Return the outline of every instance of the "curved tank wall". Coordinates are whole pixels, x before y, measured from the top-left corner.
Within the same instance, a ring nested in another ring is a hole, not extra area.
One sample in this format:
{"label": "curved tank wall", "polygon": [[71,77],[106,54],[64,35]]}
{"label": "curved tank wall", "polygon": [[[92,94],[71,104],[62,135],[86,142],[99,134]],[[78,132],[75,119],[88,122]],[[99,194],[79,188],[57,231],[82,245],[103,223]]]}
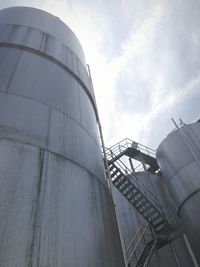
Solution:
{"label": "curved tank wall", "polygon": [[194,123],[192,124],[183,126],[170,134],[159,146],[157,152],[157,159],[161,170],[177,209],[178,214],[188,237],[193,251],[200,265],[200,256],[199,252],[200,238],[200,223],[199,225],[200,217],[199,209],[200,201],[200,123]]}
{"label": "curved tank wall", "polygon": [[124,264],[114,208],[105,177],[97,130],[97,113],[91,81],[86,71],[82,49],[77,39],[70,29],[57,18],[43,11],[31,8],[18,7],[0,10],[0,186],[0,259],[1,265],[13,267],[32,266],[108,267],[122,267]]}
{"label": "curved tank wall", "polygon": [[[147,223],[136,210],[121,194],[114,186],[113,188],[113,192],[117,215],[119,219],[119,225],[123,238],[124,245],[126,252],[132,240],[141,225],[146,225]],[[147,267],[153,267],[167,266],[176,267],[177,263],[172,250],[172,246],[175,252],[178,259],[179,265],[183,267],[194,266],[193,262],[185,244],[184,240],[182,236],[181,236],[170,244],[155,251],[154,252],[150,261]],[[143,189],[145,185],[146,190],[148,190],[148,196],[151,192],[155,197],[155,201],[164,207],[169,207],[162,210],[165,214],[165,215],[171,223],[174,223],[174,219],[172,222],[173,210],[169,209],[171,206],[171,201],[168,195],[168,191],[165,184],[162,176],[158,174],[152,174],[148,172],[138,172],[137,175],[138,181]],[[136,259],[135,254],[130,263],[130,267],[134,267]],[[134,246],[131,246],[128,252],[130,256]],[[146,240],[150,240],[148,236],[146,236]],[[137,237],[135,243],[138,241],[139,237]],[[138,253],[136,250],[136,254],[138,257]],[[141,243],[144,241],[142,239]],[[139,248],[139,252],[141,252]]]}

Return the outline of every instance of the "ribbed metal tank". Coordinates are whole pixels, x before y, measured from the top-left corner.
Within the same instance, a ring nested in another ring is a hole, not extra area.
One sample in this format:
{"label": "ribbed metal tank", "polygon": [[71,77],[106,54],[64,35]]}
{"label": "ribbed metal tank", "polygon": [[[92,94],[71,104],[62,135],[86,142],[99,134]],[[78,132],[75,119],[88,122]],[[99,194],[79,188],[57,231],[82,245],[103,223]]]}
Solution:
{"label": "ribbed metal tank", "polygon": [[12,267],[35,266],[61,267],[66,266],[73,267],[123,267],[124,263],[114,208],[105,177],[97,128],[97,113],[92,85],[85,66],[85,61],[82,49],[75,35],[60,19],[40,10],[23,7],[16,7],[0,10],[0,265]]}
{"label": "ribbed metal tank", "polygon": [[167,137],[159,146],[157,152],[157,159],[161,170],[177,209],[177,213],[183,225],[190,242],[191,246],[199,265],[200,265],[200,256],[199,252],[200,240],[200,213],[199,209],[200,203],[200,123],[199,122],[183,126],[170,134]]}

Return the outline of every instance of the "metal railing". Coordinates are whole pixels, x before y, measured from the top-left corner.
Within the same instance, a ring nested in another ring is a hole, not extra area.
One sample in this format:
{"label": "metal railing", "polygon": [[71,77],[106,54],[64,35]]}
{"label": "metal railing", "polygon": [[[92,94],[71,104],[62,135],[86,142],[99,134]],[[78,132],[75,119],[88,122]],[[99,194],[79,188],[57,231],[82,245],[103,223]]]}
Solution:
{"label": "metal railing", "polygon": [[131,262],[135,264],[136,264],[140,257],[148,242],[149,242],[155,239],[155,236],[153,231],[150,225],[148,224],[146,225],[141,225],[134,236],[127,248],[126,251],[126,256],[128,265]]}
{"label": "metal railing", "polygon": [[[174,214],[170,207],[161,203],[159,197],[158,198],[154,191],[154,193],[142,182],[138,178],[136,173],[140,171],[140,170],[143,171],[143,163],[138,164],[135,168],[134,166],[135,171],[136,172],[134,172],[128,168],[126,164],[125,164],[122,160],[118,159],[115,162],[116,166],[120,169],[123,174],[128,177],[135,187],[138,188],[151,204],[155,206],[160,213],[161,213],[163,217],[167,219],[169,224],[176,225],[178,225],[177,219],[176,219]],[[111,155],[110,159],[116,158],[119,153],[122,153],[126,148],[133,147],[133,146],[139,150],[144,152],[151,156],[155,157],[156,151],[148,147],[141,144],[135,142],[130,139],[126,138],[110,148],[105,148],[105,152],[107,157],[107,160]],[[118,153],[118,154],[115,154],[114,151]]]}
{"label": "metal railing", "polygon": [[160,201],[159,197],[156,196],[155,191],[154,193],[142,182],[138,179],[137,174],[134,173],[119,159],[115,161],[115,164],[120,170],[123,174],[123,175],[128,177],[133,184],[147,199],[160,213],[163,218],[167,219],[168,223],[174,225],[178,225],[177,219],[176,219],[174,214],[170,207],[166,205],[162,205],[162,204]]}
{"label": "metal railing", "polygon": [[142,152],[146,153],[146,154],[155,158],[156,152],[156,151],[148,147],[134,141],[128,138],[126,138],[109,148],[106,148],[106,155],[108,160],[110,160],[114,158],[123,152],[128,148],[130,148],[132,147]]}
{"label": "metal railing", "polygon": [[174,132],[178,129],[186,125],[188,124],[186,124],[180,119],[179,123],[176,123],[174,120],[174,119],[171,120],[174,122],[175,126],[167,135],[167,136]]}
{"label": "metal railing", "polygon": [[161,207],[159,199],[151,192],[147,186],[138,179],[137,175],[132,172],[122,161],[118,159],[115,163],[116,165],[124,175],[125,176],[127,176],[136,188],[138,188],[144,196],[148,199],[150,203],[156,207],[160,212],[162,215],[163,213],[163,208],[166,208],[162,206]]}

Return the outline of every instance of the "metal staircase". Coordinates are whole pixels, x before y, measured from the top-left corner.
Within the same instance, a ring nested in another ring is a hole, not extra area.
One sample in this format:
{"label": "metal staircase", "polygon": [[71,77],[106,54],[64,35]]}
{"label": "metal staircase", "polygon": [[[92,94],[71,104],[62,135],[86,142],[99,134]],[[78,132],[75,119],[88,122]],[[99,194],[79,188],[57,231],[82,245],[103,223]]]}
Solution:
{"label": "metal staircase", "polygon": [[142,163],[138,165],[136,170],[134,171],[139,171],[139,167],[146,165],[146,170],[150,171],[151,172],[155,172],[160,169],[159,168],[155,155],[156,152],[154,150],[143,145],[135,142],[130,139],[126,138],[108,149],[107,147],[106,152],[106,156],[109,163],[115,162],[115,161],[119,159],[123,156],[126,156],[133,159],[138,161]]}
{"label": "metal staircase", "polygon": [[112,182],[116,187],[123,195],[135,208],[143,217],[149,223],[150,223],[157,233],[158,233],[168,226],[168,223],[161,212],[158,208],[156,204],[153,203],[148,199],[147,194],[142,192],[135,183],[134,182],[130,174],[125,174],[122,169],[123,164],[121,161],[121,165],[120,168],[116,165],[118,164],[113,163],[109,166],[109,170],[111,177]]}
{"label": "metal staircase", "polygon": [[147,243],[141,255],[138,260],[137,265],[136,263],[136,267],[142,267],[146,266],[151,258],[152,255],[155,247],[156,247],[156,242],[158,241],[155,239],[153,239]]}
{"label": "metal staircase", "polygon": [[149,262],[153,253],[154,249],[155,248],[157,244],[157,240],[155,234],[153,233],[151,228],[149,224],[145,225],[141,225],[127,248],[126,253],[127,262],[128,266],[134,264],[135,267],[141,267],[146,266]]}
{"label": "metal staircase", "polygon": [[[160,205],[157,197],[143,184],[138,180],[137,171],[141,169],[141,164],[144,171],[157,172],[159,169],[155,156],[155,151],[134,142],[129,139],[125,139],[109,149],[106,149],[106,154],[108,166],[108,173],[113,184],[121,193],[133,206],[148,223],[152,228],[155,234],[155,235],[145,246],[140,256],[137,261],[136,267],[144,267],[150,259],[155,248],[159,248],[166,245],[176,238],[180,233],[176,224],[169,222],[165,215],[164,208]],[[127,156],[135,160],[140,161],[140,163],[135,169],[133,166],[131,171],[121,159],[122,156]]]}

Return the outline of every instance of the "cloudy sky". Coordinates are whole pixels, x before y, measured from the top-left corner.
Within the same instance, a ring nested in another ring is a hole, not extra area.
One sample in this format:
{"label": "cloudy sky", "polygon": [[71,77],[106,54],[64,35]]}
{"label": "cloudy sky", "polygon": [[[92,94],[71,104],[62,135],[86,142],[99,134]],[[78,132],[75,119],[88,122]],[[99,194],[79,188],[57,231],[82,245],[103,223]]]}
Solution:
{"label": "cloudy sky", "polygon": [[103,129],[106,145],[109,146],[126,137],[130,138],[152,147],[156,148],[161,141],[174,127],[171,120],[172,116],[178,122],[180,117],[186,123],[195,122],[200,116],[200,0],[91,0],[0,0],[0,8],[19,5],[36,7],[47,11],[59,17],[75,32],[83,47],[88,65],[90,65],[97,102]]}

